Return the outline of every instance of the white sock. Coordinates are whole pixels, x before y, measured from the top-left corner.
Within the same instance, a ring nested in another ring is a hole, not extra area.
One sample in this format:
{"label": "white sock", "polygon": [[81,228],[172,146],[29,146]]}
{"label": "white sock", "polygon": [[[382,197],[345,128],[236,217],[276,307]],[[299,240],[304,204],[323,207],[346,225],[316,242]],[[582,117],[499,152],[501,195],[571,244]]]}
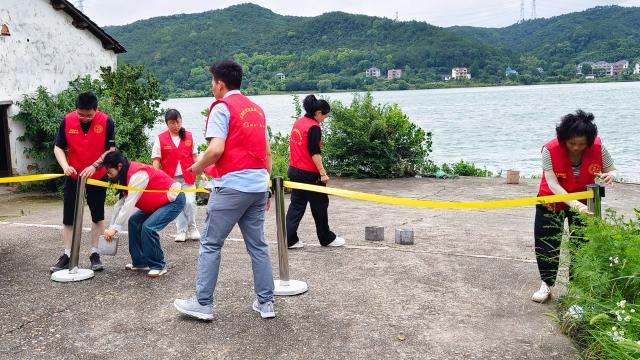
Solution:
{"label": "white sock", "polygon": [[98,248],[94,247],[92,247],[91,250],[91,254],[95,253],[99,253],[99,252]]}
{"label": "white sock", "polygon": [[69,249],[65,248],[64,250],[64,254],[70,257],[71,249]]}

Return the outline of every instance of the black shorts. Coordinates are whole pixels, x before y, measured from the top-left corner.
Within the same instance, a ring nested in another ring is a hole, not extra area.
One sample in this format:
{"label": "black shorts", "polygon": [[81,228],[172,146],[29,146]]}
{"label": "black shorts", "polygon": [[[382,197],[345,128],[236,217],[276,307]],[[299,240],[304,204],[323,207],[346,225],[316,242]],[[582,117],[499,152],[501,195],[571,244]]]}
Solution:
{"label": "black shorts", "polygon": [[[89,207],[91,214],[93,224],[103,220],[104,220],[104,208],[106,196],[106,188],[90,185],[86,185],[86,202]],[[73,225],[75,209],[75,202],[77,187],[77,181],[72,179],[71,177],[65,177],[64,190],[64,198],[63,221],[63,225]]]}

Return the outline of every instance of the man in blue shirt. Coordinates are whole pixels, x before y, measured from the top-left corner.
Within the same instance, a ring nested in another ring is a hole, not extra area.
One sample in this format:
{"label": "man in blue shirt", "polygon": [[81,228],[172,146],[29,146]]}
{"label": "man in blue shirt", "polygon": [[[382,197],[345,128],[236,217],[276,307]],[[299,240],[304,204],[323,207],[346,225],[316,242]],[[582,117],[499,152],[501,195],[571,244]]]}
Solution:
{"label": "man in blue shirt", "polygon": [[215,164],[218,177],[212,181],[214,190],[209,200],[206,221],[200,245],[195,296],[189,299],[176,299],[173,304],[180,313],[203,320],[211,320],[213,316],[213,297],[219,271],[221,250],[225,240],[236,223],[241,229],[248,253],[251,257],[256,297],[252,307],[264,318],[275,317],[273,298],[274,287],[269,248],[264,236],[264,213],[269,207],[268,191],[271,168],[271,155],[266,130],[266,122],[263,110],[239,92],[242,79],[242,67],[233,61],[222,61],[211,66],[213,95],[216,99],[209,114],[206,138],[210,139],[209,146],[201,158],[189,170],[199,174],[209,165]]}

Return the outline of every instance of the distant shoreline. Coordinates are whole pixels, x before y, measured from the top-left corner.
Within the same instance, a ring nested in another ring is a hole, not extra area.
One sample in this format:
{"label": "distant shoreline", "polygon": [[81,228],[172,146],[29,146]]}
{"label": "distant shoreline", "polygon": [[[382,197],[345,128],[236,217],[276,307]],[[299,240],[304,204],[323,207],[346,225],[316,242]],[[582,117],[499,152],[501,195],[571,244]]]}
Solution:
{"label": "distant shoreline", "polygon": [[[525,86],[548,85],[581,84],[621,83],[634,82],[639,82],[640,80],[629,79],[625,80],[615,79],[617,80],[597,80],[591,81],[579,80],[552,82],[539,82],[527,84],[509,82],[503,83],[482,83],[464,82],[452,83],[456,81],[432,83],[434,86],[404,89],[380,89],[370,88],[333,90],[322,92],[314,89],[295,91],[267,91],[243,92],[249,96],[280,95],[298,94],[319,93],[342,93],[365,92],[392,91],[405,91],[426,90],[449,89],[479,88],[496,87],[511,87]],[[167,95],[167,99],[191,98],[204,97],[212,97],[210,92],[191,92],[187,93],[176,93]]]}

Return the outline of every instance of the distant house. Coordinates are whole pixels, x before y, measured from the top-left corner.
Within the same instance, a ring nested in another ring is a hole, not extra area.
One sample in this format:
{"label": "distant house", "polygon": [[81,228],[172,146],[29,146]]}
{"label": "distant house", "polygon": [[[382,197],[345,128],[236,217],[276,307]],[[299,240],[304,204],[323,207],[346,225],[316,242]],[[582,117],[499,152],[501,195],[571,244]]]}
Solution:
{"label": "distant house", "polygon": [[595,75],[594,75],[590,74],[592,75],[587,75],[585,76],[585,80],[593,80],[595,79]]}
{"label": "distant house", "polygon": [[0,12],[0,47],[3,51],[0,55],[0,78],[2,82],[0,89],[0,177],[23,174],[38,170],[38,160],[25,156],[25,147],[31,146],[17,139],[25,133],[24,124],[15,121],[14,116],[20,111],[16,103],[23,99],[25,94],[34,94],[40,85],[46,87],[48,91],[55,94],[67,88],[68,82],[80,76],[90,75],[95,78],[100,75],[100,67],[107,66],[115,69],[117,65],[117,55],[126,51],[123,46],[67,0],[33,0],[29,1],[3,0]]}
{"label": "distant house", "polygon": [[[629,62],[626,60],[621,60],[614,63],[611,63],[603,61],[599,61],[591,64],[592,70],[600,69],[604,70],[606,76],[613,76],[622,74],[625,70],[629,68]],[[581,74],[582,65],[586,63],[578,65],[579,69],[579,74]]]}
{"label": "distant house", "polygon": [[466,67],[460,67],[456,68],[453,68],[451,78],[456,80],[459,79],[471,79],[471,75]]}
{"label": "distant house", "polygon": [[286,75],[285,74],[280,72],[275,75],[278,80],[283,81],[286,79]]}
{"label": "distant house", "polygon": [[518,75],[518,71],[517,71],[513,69],[510,66],[506,68],[505,72],[505,76],[508,77],[513,75],[516,76]]}
{"label": "distant house", "polygon": [[381,71],[379,68],[375,67],[372,67],[366,70],[366,77],[372,77],[379,78],[381,75]]}
{"label": "distant house", "polygon": [[388,71],[387,78],[388,80],[392,80],[397,78],[401,78],[402,76],[402,70],[400,69],[389,69]]}
{"label": "distant house", "polygon": [[451,76],[452,75],[447,75],[449,74],[445,75],[444,74],[443,79],[444,81],[448,81],[452,79]]}
{"label": "distant house", "polygon": [[636,63],[634,69],[633,74],[640,74],[640,63]]}

